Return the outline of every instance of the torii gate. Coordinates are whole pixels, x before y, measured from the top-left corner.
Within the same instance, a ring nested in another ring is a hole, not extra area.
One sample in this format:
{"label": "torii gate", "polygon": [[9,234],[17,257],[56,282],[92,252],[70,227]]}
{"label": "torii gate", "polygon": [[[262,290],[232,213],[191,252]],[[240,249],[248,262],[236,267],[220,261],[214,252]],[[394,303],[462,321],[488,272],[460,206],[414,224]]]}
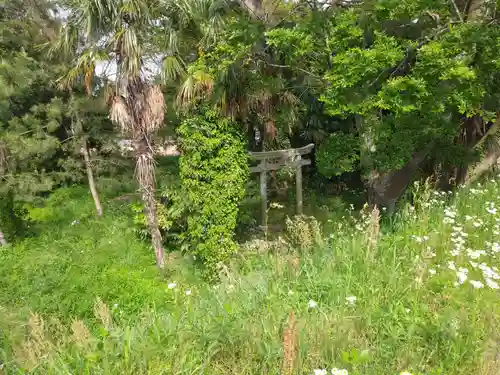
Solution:
{"label": "torii gate", "polygon": [[302,159],[302,156],[310,153],[314,147],[313,143],[300,148],[261,152],[249,152],[250,159],[261,162],[256,166],[250,167],[250,171],[260,173],[261,216],[262,226],[267,227],[267,172],[280,169],[284,167],[291,167],[296,169],[296,208],[297,214],[302,214],[303,210],[302,179],[302,166],[311,165],[311,160],[307,159]]}

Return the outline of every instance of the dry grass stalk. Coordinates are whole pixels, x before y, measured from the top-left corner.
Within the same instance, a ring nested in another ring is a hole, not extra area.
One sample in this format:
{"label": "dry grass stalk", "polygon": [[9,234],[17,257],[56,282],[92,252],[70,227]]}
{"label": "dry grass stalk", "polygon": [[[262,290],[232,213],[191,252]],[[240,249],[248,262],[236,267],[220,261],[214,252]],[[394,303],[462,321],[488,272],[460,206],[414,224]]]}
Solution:
{"label": "dry grass stalk", "polygon": [[292,375],[294,370],[294,365],[297,354],[297,330],[296,319],[293,311],[291,311],[289,315],[288,324],[284,332],[283,341],[283,358],[281,375]]}
{"label": "dry grass stalk", "polygon": [[367,233],[367,245],[368,249],[367,253],[370,258],[373,258],[373,251],[376,247],[378,243],[378,240],[380,232],[380,211],[376,205],[371,212],[370,217]]}
{"label": "dry grass stalk", "polygon": [[300,257],[298,256],[292,255],[292,256],[288,258],[288,263],[290,267],[291,270],[296,274],[298,274],[300,270]]}
{"label": "dry grass stalk", "polygon": [[71,327],[72,334],[71,337],[71,341],[79,347],[83,348],[87,348],[91,341],[92,336],[91,333],[86,326],[83,321],[79,320],[73,320]]}
{"label": "dry grass stalk", "polygon": [[479,367],[477,374],[486,375],[500,375],[500,341],[499,337],[495,333],[495,336],[488,340],[484,351],[483,358]]}
{"label": "dry grass stalk", "polygon": [[95,317],[101,321],[104,327],[108,330],[111,328],[112,324],[112,319],[110,311],[107,305],[98,297],[94,305],[94,313]]}
{"label": "dry grass stalk", "polygon": [[312,250],[316,246],[322,246],[322,239],[321,228],[317,220],[313,217],[309,217],[302,215],[298,215],[291,219],[287,216],[286,223],[286,241],[295,249],[301,252],[306,252]]}
{"label": "dry grass stalk", "polygon": [[53,345],[46,337],[46,329],[44,320],[36,314],[31,314],[28,322],[29,334],[25,341],[18,347],[14,347],[14,357],[28,369],[33,369],[41,365],[41,363],[45,361],[49,358],[52,351]]}

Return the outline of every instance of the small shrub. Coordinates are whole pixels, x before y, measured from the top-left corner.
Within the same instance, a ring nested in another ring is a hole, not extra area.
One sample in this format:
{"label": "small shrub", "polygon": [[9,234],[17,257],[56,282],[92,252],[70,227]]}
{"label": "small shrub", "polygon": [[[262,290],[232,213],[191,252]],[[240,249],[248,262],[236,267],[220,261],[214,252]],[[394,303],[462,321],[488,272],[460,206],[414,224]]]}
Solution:
{"label": "small shrub", "polygon": [[323,242],[320,224],[315,218],[302,215],[299,215],[291,219],[287,216],[286,223],[286,232],[287,242],[290,243],[293,248],[301,252],[307,252],[312,250],[316,246],[321,246]]}
{"label": "small shrub", "polygon": [[7,241],[13,241],[22,237],[28,233],[29,224],[28,219],[28,214],[27,210],[21,207],[14,201],[12,193],[9,192],[4,194],[0,194],[0,231],[2,231]]}
{"label": "small shrub", "polygon": [[248,176],[248,156],[243,138],[237,130],[237,125],[226,119],[221,118],[213,111],[208,110],[184,120],[177,131],[180,137],[180,147],[182,155],[180,162],[180,176],[183,192],[189,202],[187,217],[187,225],[188,229],[185,236],[189,250],[199,261],[203,262],[208,277],[212,279],[216,274],[219,266],[227,261],[231,255],[237,250],[237,246],[233,239],[236,226],[239,206],[245,192],[245,186]]}
{"label": "small shrub", "polygon": [[[188,202],[185,195],[182,190],[178,176],[170,176],[168,183],[164,184],[159,190],[156,197],[157,201],[157,215],[159,227],[166,241],[170,243],[179,241],[179,237],[185,230],[187,225],[185,215],[188,206]],[[146,218],[144,214],[144,206],[142,202],[137,201],[132,204],[131,208],[134,214],[133,220],[136,227],[136,232],[142,239],[150,238],[150,234],[147,225]]]}

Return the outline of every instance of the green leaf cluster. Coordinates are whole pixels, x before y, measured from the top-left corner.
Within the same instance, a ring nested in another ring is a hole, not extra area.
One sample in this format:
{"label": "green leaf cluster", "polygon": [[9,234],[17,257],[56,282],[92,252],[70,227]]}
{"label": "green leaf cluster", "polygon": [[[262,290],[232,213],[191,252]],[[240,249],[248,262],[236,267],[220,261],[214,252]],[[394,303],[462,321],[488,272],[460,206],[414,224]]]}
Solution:
{"label": "green leaf cluster", "polygon": [[187,231],[184,236],[190,251],[205,267],[207,278],[216,278],[221,265],[227,262],[233,253],[238,249],[233,237],[237,222],[238,209],[245,192],[245,183],[248,177],[248,156],[245,143],[235,124],[229,120],[221,117],[213,110],[202,109],[196,114],[183,120],[178,130],[181,153],[180,166],[180,175],[182,190],[189,202],[189,206],[187,210]]}
{"label": "green leaf cluster", "polygon": [[352,134],[332,133],[325,142],[321,144],[316,153],[318,171],[323,175],[329,177],[338,176],[346,172],[351,172],[357,169],[357,165],[359,161],[359,142],[357,137]]}

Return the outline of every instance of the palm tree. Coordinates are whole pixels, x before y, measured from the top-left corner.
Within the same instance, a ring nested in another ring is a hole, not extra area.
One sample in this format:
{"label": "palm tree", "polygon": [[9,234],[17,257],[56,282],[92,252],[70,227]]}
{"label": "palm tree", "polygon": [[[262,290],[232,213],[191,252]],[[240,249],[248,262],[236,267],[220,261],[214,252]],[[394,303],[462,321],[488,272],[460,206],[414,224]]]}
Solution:
{"label": "palm tree", "polygon": [[149,81],[147,71],[153,64],[149,62],[162,51],[149,41],[149,37],[165,15],[162,12],[161,2],[157,0],[68,0],[63,5],[67,17],[63,24],[59,39],[50,52],[62,52],[74,56],[72,68],[60,83],[66,86],[70,86],[82,80],[90,95],[96,67],[100,63],[106,62],[115,68],[115,78],[109,94],[110,116],[112,122],[119,126],[122,134],[133,139],[136,162],[136,177],[139,185],[158,268],[164,268],[164,249],[161,234],[158,225],[154,194],[155,188],[155,169],[152,145],[152,136],[163,125],[165,108],[163,94],[159,86]]}
{"label": "palm tree", "polygon": [[138,182],[158,267],[164,268],[164,251],[162,237],[158,224],[155,197],[155,165],[152,145],[155,132],[163,125],[165,109],[164,96],[160,86],[151,80],[161,72],[165,81],[176,81],[183,73],[187,63],[182,57],[192,55],[193,49],[203,43],[214,40],[217,30],[222,26],[226,0],[61,0],[66,17],[58,40],[49,50],[53,53],[63,53],[68,56],[73,56],[73,67],[61,81],[63,86],[72,86],[78,81],[83,83],[90,95],[92,90],[96,67],[105,63],[114,68],[114,82],[109,91],[110,119],[119,127],[122,134],[133,139],[136,162],[136,178]]}

